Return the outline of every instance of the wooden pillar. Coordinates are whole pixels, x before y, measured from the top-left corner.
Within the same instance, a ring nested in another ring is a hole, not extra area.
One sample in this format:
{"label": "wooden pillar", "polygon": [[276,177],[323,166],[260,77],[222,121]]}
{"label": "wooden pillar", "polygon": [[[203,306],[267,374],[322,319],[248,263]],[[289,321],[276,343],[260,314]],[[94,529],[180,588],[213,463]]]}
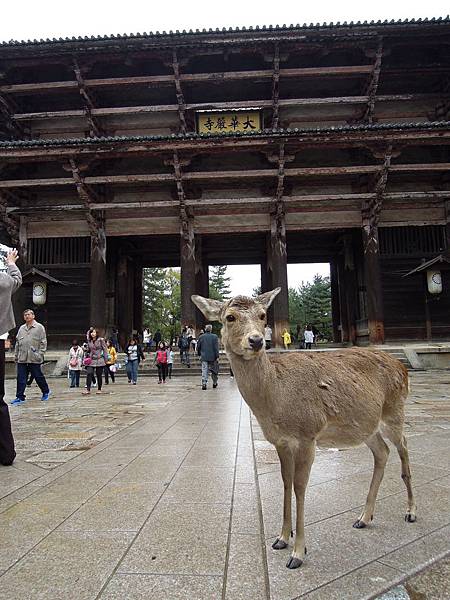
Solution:
{"label": "wooden pillar", "polygon": [[340,341],[343,343],[349,343],[349,329],[348,318],[347,305],[344,270],[344,260],[342,256],[337,260],[338,281],[339,301],[341,330]]}
{"label": "wooden pillar", "polygon": [[116,297],[116,315],[119,334],[119,343],[123,349],[131,332],[133,327],[133,320],[132,305],[130,302],[130,283],[132,270],[127,256],[120,256],[118,261],[117,274]]}
{"label": "wooden pillar", "polygon": [[106,237],[104,228],[104,224],[99,225],[95,235],[91,235],[91,268],[90,291],[90,325],[100,330],[102,335],[104,335],[106,326]]}
{"label": "wooden pillar", "polygon": [[362,231],[363,238],[364,258],[364,269],[367,299],[367,308],[369,339],[370,344],[383,344],[385,339],[384,330],[383,296],[382,291],[379,255],[378,230],[376,226],[371,228],[365,226]]}
{"label": "wooden pillar", "polygon": [[338,268],[336,259],[332,259],[330,262],[330,272],[331,294],[332,323],[333,337],[333,342],[341,342],[341,330],[340,332],[341,317],[340,302],[339,291]]}
{"label": "wooden pillar", "polygon": [[286,243],[281,240],[278,236],[271,234],[269,238],[268,249],[268,264],[271,277],[272,288],[281,287],[281,291],[274,301],[273,305],[273,335],[272,339],[274,347],[282,347],[282,341],[281,334],[286,327],[289,331],[289,307],[288,292],[287,269],[287,260]]}
{"label": "wooden pillar", "polygon": [[182,231],[180,239],[181,286],[181,326],[190,325],[194,326],[196,321],[196,308],[191,299],[191,296],[196,293],[196,267],[195,240],[193,232],[193,226],[189,218],[189,231]]}
{"label": "wooden pillar", "polygon": [[[209,267],[205,259],[202,246],[202,238],[198,234],[195,238],[195,250],[196,264],[195,285],[196,293],[204,297],[209,297]],[[201,311],[195,306],[195,319],[194,323],[197,334],[200,329],[204,328],[206,321],[205,317]]]}
{"label": "wooden pillar", "polygon": [[142,332],[143,328],[143,269],[141,265],[135,263],[134,267],[133,288],[133,306],[134,304],[133,313],[133,328],[137,330],[138,332]]}
{"label": "wooden pillar", "polygon": [[348,342],[351,344],[355,344],[356,340],[356,313],[357,299],[357,277],[355,267],[354,254],[352,240],[351,236],[345,236],[344,241],[344,276],[346,309],[348,322]]}

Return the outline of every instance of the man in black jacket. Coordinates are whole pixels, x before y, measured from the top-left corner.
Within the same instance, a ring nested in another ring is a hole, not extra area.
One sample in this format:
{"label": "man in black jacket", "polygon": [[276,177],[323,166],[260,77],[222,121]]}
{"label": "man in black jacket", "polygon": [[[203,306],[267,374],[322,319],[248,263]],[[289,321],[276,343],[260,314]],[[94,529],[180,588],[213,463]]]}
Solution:
{"label": "man in black jacket", "polygon": [[217,388],[219,365],[218,361],[219,357],[219,343],[218,336],[212,333],[212,325],[208,324],[205,328],[205,333],[198,338],[197,345],[197,354],[201,356],[202,366],[202,390],[206,390],[207,386],[209,371],[211,373],[213,384],[213,388]]}

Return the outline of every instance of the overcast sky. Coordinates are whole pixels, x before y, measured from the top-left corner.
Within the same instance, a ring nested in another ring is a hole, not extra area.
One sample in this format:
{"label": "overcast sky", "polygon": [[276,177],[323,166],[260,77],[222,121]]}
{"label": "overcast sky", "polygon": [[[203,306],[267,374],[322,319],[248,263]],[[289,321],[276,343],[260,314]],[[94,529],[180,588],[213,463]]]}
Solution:
{"label": "overcast sky", "polygon": [[[76,0],[69,2],[50,0],[26,0],[11,2],[1,1],[0,40],[22,40],[74,36],[153,32],[174,30],[266,25],[368,20],[445,17],[449,11],[449,2],[438,0],[420,1],[416,0],[406,1],[379,0],[372,3],[350,0],[302,3],[297,0],[289,1],[281,0],[271,3],[252,0],[228,0],[221,2],[212,2],[204,0],[174,0],[164,3],[135,0],[120,2],[109,0]],[[256,266],[229,267],[232,278],[232,293],[250,294],[255,287],[260,285],[260,267]],[[304,281],[311,281],[316,272],[325,275],[329,272],[328,265],[289,265],[288,274],[290,286],[296,287]]]}
{"label": "overcast sky", "polygon": [[129,0],[122,2],[111,0],[76,0],[69,2],[50,0],[24,0],[13,2],[2,0],[1,5],[0,40],[17,40],[86,35],[100,35],[122,33],[152,32],[167,30],[265,25],[367,20],[417,18],[446,16],[449,11],[449,2],[440,0],[417,1],[393,0],[380,0],[371,3],[352,0],[304,2],[280,0],[272,3],[253,0],[227,0],[219,3],[203,0],[160,2]]}

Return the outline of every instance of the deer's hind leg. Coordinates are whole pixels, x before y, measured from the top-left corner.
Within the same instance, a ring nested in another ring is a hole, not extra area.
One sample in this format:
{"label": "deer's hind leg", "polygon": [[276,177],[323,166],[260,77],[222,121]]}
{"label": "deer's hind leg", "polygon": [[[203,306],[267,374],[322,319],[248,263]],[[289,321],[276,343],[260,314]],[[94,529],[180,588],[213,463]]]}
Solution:
{"label": "deer's hind leg", "polygon": [[287,548],[289,537],[291,533],[292,525],[292,491],[294,475],[294,463],[292,451],[288,446],[277,446],[276,449],[279,457],[284,488],[283,513],[283,522],[281,534],[272,545],[273,549],[277,550]]}
{"label": "deer's hind leg", "polygon": [[416,505],[412,488],[411,479],[411,474],[409,460],[409,456],[406,439],[403,433],[402,427],[385,422],[383,428],[383,432],[386,436],[395,446],[398,452],[401,462],[401,476],[406,487],[408,500],[407,501],[407,510],[405,516],[405,521],[410,522],[416,522]]}
{"label": "deer's hind leg", "polygon": [[375,504],[379,488],[384,475],[384,471],[389,455],[389,448],[378,431],[365,441],[365,442],[372,452],[374,459],[374,470],[365,506],[363,511],[358,519],[353,525],[354,528],[365,528],[373,518]]}

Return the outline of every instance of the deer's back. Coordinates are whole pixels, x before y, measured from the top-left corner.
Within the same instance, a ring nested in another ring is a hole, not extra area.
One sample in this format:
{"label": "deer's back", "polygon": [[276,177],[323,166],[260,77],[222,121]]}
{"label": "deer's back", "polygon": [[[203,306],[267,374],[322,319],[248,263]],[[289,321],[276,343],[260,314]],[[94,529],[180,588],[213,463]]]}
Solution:
{"label": "deer's back", "polygon": [[386,353],[364,349],[350,349],[341,351],[288,353],[272,356],[271,361],[275,369],[275,376],[278,383],[277,387],[280,398],[278,418],[290,434],[297,435],[299,430],[316,436],[324,441],[324,445],[339,445],[336,441],[337,436],[342,438],[342,445],[356,445],[363,442],[378,427],[384,411],[404,402],[407,392],[407,371],[399,361]]}

